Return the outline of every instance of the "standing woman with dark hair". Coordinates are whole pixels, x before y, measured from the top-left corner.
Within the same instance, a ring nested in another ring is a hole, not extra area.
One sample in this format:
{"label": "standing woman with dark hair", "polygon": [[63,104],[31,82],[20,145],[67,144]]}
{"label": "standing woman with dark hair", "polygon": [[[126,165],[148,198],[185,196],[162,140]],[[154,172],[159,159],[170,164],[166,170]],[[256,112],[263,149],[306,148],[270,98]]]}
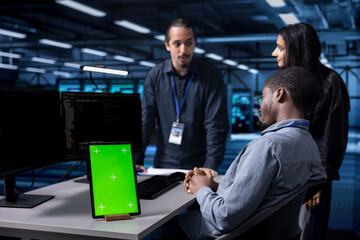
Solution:
{"label": "standing woman with dark hair", "polygon": [[317,111],[311,115],[312,120],[310,131],[319,148],[321,159],[326,170],[328,179],[326,184],[320,192],[302,206],[300,217],[300,225],[303,230],[301,239],[325,239],[330,211],[332,184],[332,180],[339,180],[339,171],[346,149],[348,137],[348,112],[350,109],[350,101],[347,89],[340,75],[333,70],[325,66],[320,62],[321,46],[319,39],[315,30],[310,24],[300,23],[299,24],[289,25],[281,29],[276,42],[277,46],[271,55],[277,58],[278,65],[280,69],[295,66],[303,67],[311,72],[322,87],[324,95],[319,101],[317,105]]}

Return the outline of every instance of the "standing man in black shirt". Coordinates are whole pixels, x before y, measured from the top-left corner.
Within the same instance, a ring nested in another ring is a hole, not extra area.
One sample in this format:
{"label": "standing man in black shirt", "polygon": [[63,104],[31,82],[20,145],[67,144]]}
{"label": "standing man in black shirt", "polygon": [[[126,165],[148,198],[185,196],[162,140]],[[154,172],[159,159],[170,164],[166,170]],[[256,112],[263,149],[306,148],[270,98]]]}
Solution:
{"label": "standing man in black shirt", "polygon": [[226,139],[229,129],[225,90],[221,71],[210,64],[193,57],[193,53],[195,46],[195,33],[192,25],[187,19],[175,19],[169,26],[166,32],[165,47],[172,57],[157,65],[148,72],[144,84],[144,89],[142,101],[142,115],[143,147],[142,159],[137,161],[137,164],[143,165],[143,157],[156,123],[158,127],[157,148],[153,167],[191,169],[197,166],[208,168],[216,172],[219,165],[222,161],[224,156]]}

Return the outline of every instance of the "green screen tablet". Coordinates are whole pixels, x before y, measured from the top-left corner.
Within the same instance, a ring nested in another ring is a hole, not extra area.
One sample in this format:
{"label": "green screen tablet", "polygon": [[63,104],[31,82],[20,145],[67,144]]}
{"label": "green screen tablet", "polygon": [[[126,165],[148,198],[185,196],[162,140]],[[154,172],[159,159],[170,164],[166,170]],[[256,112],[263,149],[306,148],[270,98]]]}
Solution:
{"label": "green screen tablet", "polygon": [[127,143],[89,143],[87,146],[88,155],[87,162],[88,174],[90,186],[91,204],[93,218],[101,218],[106,215],[123,214],[137,215],[141,213],[139,200],[137,192],[136,173],[133,161],[131,149],[131,144]]}

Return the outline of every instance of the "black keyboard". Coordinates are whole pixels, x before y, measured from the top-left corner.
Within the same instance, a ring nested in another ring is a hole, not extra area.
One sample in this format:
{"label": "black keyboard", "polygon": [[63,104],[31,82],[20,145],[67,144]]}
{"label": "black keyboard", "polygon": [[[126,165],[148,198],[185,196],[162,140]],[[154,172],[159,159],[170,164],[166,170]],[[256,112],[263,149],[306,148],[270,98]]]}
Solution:
{"label": "black keyboard", "polygon": [[153,199],[158,196],[170,189],[176,186],[181,182],[179,181],[183,181],[185,177],[185,174],[180,172],[176,172],[168,176],[158,175],[152,176],[149,178],[139,183],[138,184],[138,189],[139,195],[141,199]]}

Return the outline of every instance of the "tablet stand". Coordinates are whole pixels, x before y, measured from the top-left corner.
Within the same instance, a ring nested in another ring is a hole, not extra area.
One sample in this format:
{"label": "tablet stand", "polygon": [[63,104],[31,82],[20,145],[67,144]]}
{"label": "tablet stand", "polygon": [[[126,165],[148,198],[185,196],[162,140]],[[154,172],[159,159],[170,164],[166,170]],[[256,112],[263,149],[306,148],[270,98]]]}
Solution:
{"label": "tablet stand", "polygon": [[110,221],[121,220],[125,220],[130,219],[130,214],[116,214],[112,215],[105,215],[105,221]]}

